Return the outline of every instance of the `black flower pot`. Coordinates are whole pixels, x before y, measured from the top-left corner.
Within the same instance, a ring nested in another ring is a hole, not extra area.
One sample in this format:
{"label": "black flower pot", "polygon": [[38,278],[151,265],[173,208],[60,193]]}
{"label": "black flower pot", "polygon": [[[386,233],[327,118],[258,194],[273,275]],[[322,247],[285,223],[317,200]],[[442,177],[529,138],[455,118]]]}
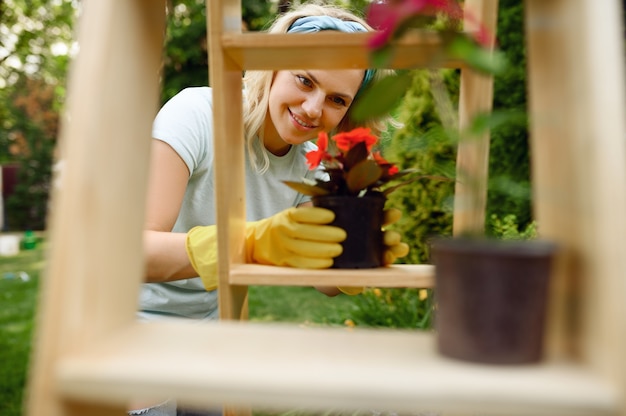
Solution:
{"label": "black flower pot", "polygon": [[474,362],[494,364],[525,364],[542,360],[546,308],[551,264],[556,248],[552,243],[540,241],[522,241],[478,240],[454,238],[435,241],[432,246],[431,253],[436,272],[436,286],[435,293],[437,304],[435,319],[439,353],[449,357]]}
{"label": "black flower pot", "polygon": [[335,219],[331,224],[344,229],[347,234],[346,240],[342,243],[343,249],[342,254],[334,259],[333,268],[375,268],[383,265],[383,255],[384,251],[382,230],[384,205],[386,200],[382,195],[360,197],[350,196],[316,196],[312,198],[314,206],[326,208],[335,212]]}

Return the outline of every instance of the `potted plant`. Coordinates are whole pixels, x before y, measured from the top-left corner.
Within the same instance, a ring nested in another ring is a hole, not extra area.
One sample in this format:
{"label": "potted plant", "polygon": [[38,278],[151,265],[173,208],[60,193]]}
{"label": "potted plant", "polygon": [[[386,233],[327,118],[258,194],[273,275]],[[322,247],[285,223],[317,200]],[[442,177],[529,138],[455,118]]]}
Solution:
{"label": "potted plant", "polygon": [[[369,268],[380,267],[383,263],[383,251],[382,232],[385,202],[389,193],[402,186],[425,176],[415,176],[405,179],[408,174],[416,173],[415,169],[400,170],[393,164],[384,159],[377,147],[378,139],[368,128],[356,128],[350,131],[338,133],[330,137],[324,132],[319,134],[317,142],[318,148],[307,153],[306,158],[310,169],[322,168],[323,175],[310,182],[285,181],[284,183],[303,194],[311,196],[314,206],[323,207],[331,210],[336,214],[332,224],[346,229],[347,237],[343,244],[343,253],[334,260],[333,268]],[[389,184],[404,178],[405,180],[394,185]]]}

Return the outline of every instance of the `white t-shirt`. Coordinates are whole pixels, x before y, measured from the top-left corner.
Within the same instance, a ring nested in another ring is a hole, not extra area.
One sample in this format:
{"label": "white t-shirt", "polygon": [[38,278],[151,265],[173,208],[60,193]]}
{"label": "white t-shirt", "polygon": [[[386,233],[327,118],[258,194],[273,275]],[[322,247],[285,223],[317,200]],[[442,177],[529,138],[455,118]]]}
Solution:
{"label": "white t-shirt", "polygon": [[[153,137],[170,145],[187,165],[190,175],[182,206],[172,232],[186,232],[195,226],[215,224],[214,167],[213,139],[212,90],[208,87],[194,87],[185,89],[168,101],[158,113],[153,126]],[[312,179],[315,173],[307,168],[305,154],[316,146],[308,142],[301,145],[293,146],[286,155],[279,157],[269,154],[270,164],[267,172],[260,174],[253,169],[246,153],[246,213],[248,221],[256,221],[307,201],[310,199],[283,184],[283,180],[300,180],[305,177]],[[171,282],[143,284],[140,293],[139,318],[151,320],[163,317],[183,317],[195,319],[218,319],[217,291],[206,291],[200,277]]]}

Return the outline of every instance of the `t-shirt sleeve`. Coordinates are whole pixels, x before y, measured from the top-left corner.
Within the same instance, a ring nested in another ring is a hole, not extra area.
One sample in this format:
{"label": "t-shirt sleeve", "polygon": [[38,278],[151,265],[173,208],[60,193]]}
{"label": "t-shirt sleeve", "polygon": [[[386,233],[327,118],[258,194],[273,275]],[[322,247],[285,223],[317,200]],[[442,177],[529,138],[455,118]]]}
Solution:
{"label": "t-shirt sleeve", "polygon": [[160,140],[170,145],[187,165],[190,175],[195,171],[212,148],[213,129],[211,93],[208,87],[197,87],[195,88],[186,88],[169,100],[159,111],[153,124],[152,134],[153,138]]}

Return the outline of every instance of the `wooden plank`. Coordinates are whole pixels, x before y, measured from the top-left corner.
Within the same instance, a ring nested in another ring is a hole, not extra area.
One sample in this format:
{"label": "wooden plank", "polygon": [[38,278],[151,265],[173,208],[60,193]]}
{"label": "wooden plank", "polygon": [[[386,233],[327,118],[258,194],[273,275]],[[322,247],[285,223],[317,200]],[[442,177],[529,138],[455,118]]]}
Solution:
{"label": "wooden plank", "polygon": [[[540,232],[543,237],[557,241],[562,249],[556,265],[557,269],[553,276],[550,304],[549,336],[551,353],[558,355],[577,355],[576,328],[572,323],[579,319],[577,300],[578,284],[582,270],[573,255],[579,248],[577,225],[580,216],[578,198],[580,184],[577,180],[577,165],[572,157],[572,148],[569,142],[576,133],[580,110],[575,109],[578,100],[575,90],[574,69],[568,65],[575,59],[567,45],[567,37],[574,29],[575,23],[571,21],[566,2],[557,2],[526,1],[526,30],[528,42],[530,137],[530,144],[532,153],[533,203],[535,217],[541,224]],[[570,77],[565,77],[563,72],[566,68]]]}
{"label": "wooden plank", "polygon": [[66,358],[58,369],[58,388],[69,398],[110,403],[123,402],[133,393],[155,398],[167,393],[190,405],[213,406],[225,403],[251,405],[258,408],[350,411],[375,409],[413,414],[423,411],[447,414],[516,415],[615,415],[617,397],[611,386],[584,368],[564,362],[550,362],[534,365],[510,366],[483,366],[444,358],[437,353],[433,334],[417,331],[405,331],[285,326],[222,321],[201,325],[186,323],[137,324],[103,344],[96,345],[88,352]]}
{"label": "wooden plank", "polygon": [[[486,132],[479,137],[462,137],[458,145],[456,170],[457,178],[455,189],[455,195],[453,225],[453,231],[456,236],[468,233],[480,235],[484,233],[485,216],[486,212],[490,137],[490,133]],[[461,71],[459,106],[459,126],[462,131],[469,126],[476,115],[491,112],[493,103],[493,77],[485,75],[471,69],[467,68]],[[465,13],[469,14],[484,25],[485,29],[495,37],[497,28],[498,0],[467,0],[464,5]],[[476,30],[473,20],[465,19],[466,30]]]}
{"label": "wooden plank", "polygon": [[66,415],[56,389],[55,366],[58,358],[86,345],[88,341],[105,338],[109,332],[134,321],[139,286],[143,276],[142,233],[152,122],[158,108],[159,76],[164,28],[164,3],[150,0],[110,0],[103,2],[86,0],[79,25],[80,53],[72,66],[68,88],[69,96],[61,133],[63,168],[57,179],[61,186],[53,191],[49,232],[50,248],[42,281],[42,295],[38,310],[38,322],[29,388],[28,415]]}
{"label": "wooden plank", "polygon": [[241,3],[237,0],[207,1],[207,18],[210,59],[210,79],[213,92],[214,142],[214,165],[216,212],[216,218],[218,229],[218,259],[220,318],[225,319],[240,319],[248,290],[243,286],[235,287],[228,284],[231,263],[236,262],[240,263],[244,260],[243,244],[245,221],[245,186],[244,141],[242,110],[242,70],[225,53],[220,41],[222,33],[232,33],[236,34],[241,32]]}
{"label": "wooden plank", "polygon": [[[242,34],[226,33],[222,36],[222,44],[225,52],[240,69],[272,70],[302,68],[310,69],[347,68],[371,68],[370,53],[366,43],[373,33],[345,33],[329,31],[310,34],[272,34],[251,32]],[[441,37],[436,32],[421,30],[413,30],[400,40],[394,42],[395,47],[390,67],[399,68],[447,67],[458,68],[462,66],[462,62],[443,57]]]}
{"label": "wooden plank", "polygon": [[624,186],[626,171],[623,39],[620,2],[555,1],[528,0],[526,4],[528,37],[532,151],[533,155],[533,190],[539,229],[542,235],[558,242],[562,249],[553,290],[550,331],[554,353],[577,356],[616,383],[624,400],[626,393],[624,350],[626,346],[625,309],[623,295],[626,291],[626,247],[621,240],[626,231],[626,196]]}
{"label": "wooden plank", "polygon": [[237,285],[300,286],[325,286],[330,285],[343,286],[358,285],[368,287],[430,288],[434,287],[434,267],[430,265],[400,265],[371,269],[329,269],[322,270],[300,269],[250,264],[237,264],[231,266],[230,285]]}
{"label": "wooden plank", "polygon": [[[584,207],[590,207],[579,219],[579,226],[585,228],[584,251],[590,255],[590,267],[580,294],[586,298],[581,323],[584,333],[582,347],[589,362],[619,388],[622,401],[622,412],[626,413],[626,361],[624,354],[626,347],[626,305],[621,294],[626,293],[626,247],[622,238],[626,233],[626,140],[626,96],[624,50],[623,2],[615,1],[604,2],[601,7],[581,1],[581,26],[584,30],[578,32],[585,51],[584,70],[587,102],[583,104],[589,125],[580,135],[579,168],[586,165],[590,171],[583,170],[578,171],[586,181],[581,184]],[[587,222],[587,213],[591,213],[592,221]],[[572,45],[580,44],[572,39]]]}

